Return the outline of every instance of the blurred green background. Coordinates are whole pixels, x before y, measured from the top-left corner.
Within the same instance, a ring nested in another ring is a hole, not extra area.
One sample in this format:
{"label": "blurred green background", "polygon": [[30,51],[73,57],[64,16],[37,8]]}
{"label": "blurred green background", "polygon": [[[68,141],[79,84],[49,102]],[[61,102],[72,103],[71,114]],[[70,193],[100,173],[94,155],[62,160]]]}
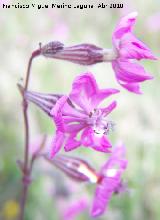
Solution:
{"label": "blurred green background", "polygon": [[[24,143],[24,129],[21,105],[21,97],[16,86],[17,82],[22,82],[25,76],[28,60],[32,51],[38,47],[39,42],[44,44],[54,40],[59,40],[68,45],[83,43],[92,43],[107,48],[111,48],[111,38],[114,28],[121,16],[136,10],[139,14],[134,30],[137,36],[152,49],[155,55],[159,56],[160,52],[160,0],[143,0],[125,0],[116,3],[124,3],[124,9],[76,9],[7,9],[0,8],[0,101],[0,196],[0,220],[16,220],[19,210],[18,203],[21,191],[21,176],[15,161],[23,157]],[[142,61],[145,68],[154,76],[154,80],[143,83],[142,88],[144,95],[139,96],[128,92],[119,87],[115,79],[110,63],[99,64],[95,66],[85,67],[66,62],[41,57],[36,59],[33,64],[30,88],[36,91],[59,93],[69,93],[74,77],[80,73],[87,71],[93,72],[101,88],[112,87],[121,89],[121,93],[116,96],[118,103],[117,109],[112,113],[111,118],[116,124],[115,131],[109,135],[114,146],[118,140],[123,140],[127,148],[127,155],[129,162],[128,168],[124,176],[131,191],[127,194],[113,197],[107,212],[99,219],[104,220],[160,220],[160,171],[159,167],[160,155],[160,118],[159,114],[160,104],[160,82],[159,73],[160,65],[159,61]],[[53,167],[50,166],[40,159],[35,165],[33,172],[33,182],[30,188],[26,212],[26,220],[61,220],[62,205],[60,199],[66,208],[70,205],[69,201],[77,201],[79,197],[87,197],[91,203],[95,186],[74,183]],[[31,139],[42,133],[46,133],[50,135],[54,134],[54,126],[52,121],[34,105],[30,105],[29,116],[31,131]],[[106,161],[107,155],[83,148],[74,151],[69,154],[82,157],[89,161],[95,168],[99,169],[102,163]],[[100,1],[80,1],[64,0],[63,2],[72,4],[79,3],[96,4]],[[85,212],[74,219],[89,220],[89,207]],[[58,1],[29,1],[19,1],[19,3],[40,3],[58,3]],[[16,4],[17,1],[0,1],[1,3]],[[65,192],[61,196],[56,191]],[[73,192],[68,191],[73,186]],[[103,4],[110,1],[103,0]]]}

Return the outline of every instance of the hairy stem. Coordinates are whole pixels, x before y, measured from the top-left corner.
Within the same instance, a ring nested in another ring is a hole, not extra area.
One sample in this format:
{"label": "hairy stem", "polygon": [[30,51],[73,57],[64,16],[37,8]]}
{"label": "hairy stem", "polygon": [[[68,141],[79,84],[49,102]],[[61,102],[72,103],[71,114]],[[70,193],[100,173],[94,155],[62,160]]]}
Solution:
{"label": "hairy stem", "polygon": [[[29,156],[29,130],[28,111],[28,103],[24,96],[24,93],[22,93],[23,97],[23,114],[24,120],[25,138],[25,142],[24,159],[22,173],[22,184],[23,184],[22,188],[22,192],[20,206],[21,207],[20,212],[19,220],[24,220],[24,216],[25,206],[27,198],[28,190],[30,182],[30,173],[31,175]],[[32,64],[33,59],[39,55],[40,55],[40,49],[33,52],[29,60],[26,76],[24,88],[24,92],[27,91],[30,77],[30,75]]]}

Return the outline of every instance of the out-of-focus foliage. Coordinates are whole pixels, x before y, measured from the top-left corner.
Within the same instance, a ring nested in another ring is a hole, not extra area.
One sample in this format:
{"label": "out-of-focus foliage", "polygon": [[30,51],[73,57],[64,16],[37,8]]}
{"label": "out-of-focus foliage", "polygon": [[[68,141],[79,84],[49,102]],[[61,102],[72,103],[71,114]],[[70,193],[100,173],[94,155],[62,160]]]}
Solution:
{"label": "out-of-focus foliage", "polygon": [[[14,220],[19,211],[18,202],[20,194],[21,178],[20,173],[16,165],[16,160],[23,157],[24,140],[23,127],[23,120],[21,106],[21,97],[16,87],[16,83],[23,80],[25,76],[28,59],[32,51],[37,48],[40,41],[44,44],[54,40],[61,40],[67,45],[75,44],[83,42],[95,44],[107,48],[111,47],[111,36],[115,25],[121,16],[136,10],[139,14],[135,28],[136,35],[152,49],[156,55],[160,56],[160,37],[159,16],[160,2],[148,0],[137,1],[121,1],[125,4],[123,9],[87,9],[82,10],[78,9],[4,9],[0,8],[0,28],[1,32],[0,37],[1,41],[0,46],[0,101],[1,99],[0,116],[1,120],[0,129],[0,219],[7,220]],[[91,71],[95,74],[97,80],[102,88],[108,87],[112,87],[121,89],[121,93],[117,95],[118,107],[111,116],[116,123],[115,132],[109,135],[114,145],[118,140],[123,140],[127,148],[127,154],[129,162],[128,168],[125,174],[125,178],[128,182],[130,189],[130,193],[119,196],[114,196],[105,215],[99,219],[104,220],[108,219],[117,220],[134,220],[139,219],[152,220],[160,220],[159,200],[160,196],[160,174],[159,170],[160,150],[159,136],[160,132],[160,119],[159,114],[160,104],[159,93],[160,95],[159,83],[160,85],[159,72],[160,66],[159,62],[147,61],[143,62],[146,69],[154,75],[154,80],[143,83],[142,87],[144,94],[139,96],[128,92],[120,88],[115,79],[111,65],[107,63],[99,64],[95,66],[85,67],[66,62],[42,58],[35,59],[33,66],[30,87],[32,90],[48,92],[63,93],[68,93],[71,88],[71,83],[75,76],[82,72]],[[71,182],[62,174],[54,168],[50,166],[40,159],[34,167],[33,178],[33,182],[30,188],[26,212],[26,220],[36,219],[37,220],[45,219],[50,220],[56,220],[61,219],[60,214],[63,210],[61,208],[63,203],[66,208],[70,200],[75,201],[81,196],[87,196],[91,204],[94,190],[94,186],[79,184],[75,184]],[[31,138],[41,133],[54,134],[54,129],[53,123],[47,116],[34,106],[30,104],[30,116]],[[82,148],[74,151],[70,154],[83,157],[98,169],[108,156],[89,149]],[[89,209],[82,213],[78,219],[89,219]],[[29,4],[34,3],[41,3],[38,1],[28,1]],[[73,4],[75,1],[64,0]],[[90,1],[95,4],[99,1]],[[10,1],[14,4],[19,1]],[[87,1],[79,1],[83,4]],[[19,2],[26,4],[26,1]]]}

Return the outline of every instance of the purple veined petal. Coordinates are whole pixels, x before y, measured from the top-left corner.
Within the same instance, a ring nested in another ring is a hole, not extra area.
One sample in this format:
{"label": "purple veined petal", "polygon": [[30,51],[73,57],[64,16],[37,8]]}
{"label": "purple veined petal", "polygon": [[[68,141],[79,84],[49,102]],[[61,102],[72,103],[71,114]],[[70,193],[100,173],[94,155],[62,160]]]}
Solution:
{"label": "purple veined petal", "polygon": [[100,137],[97,134],[93,133],[92,135],[93,145],[91,147],[97,151],[103,152],[106,153],[111,153],[110,147],[111,149],[112,147],[112,145],[106,136],[107,135],[104,135]]}
{"label": "purple veined petal", "polygon": [[141,90],[140,91],[140,87],[139,83],[121,83],[119,82],[121,86],[128,90],[128,91],[138,94],[143,94]]}
{"label": "purple veined petal", "polygon": [[114,191],[114,190],[119,183],[120,182],[116,180],[118,179],[110,178],[103,178],[103,179],[100,184],[98,184],[96,189],[95,194],[91,211],[91,216],[93,217],[97,217],[103,214],[107,208],[109,202]]}
{"label": "purple veined petal", "polygon": [[64,148],[66,152],[73,150],[77,148],[81,145],[81,142],[75,139],[76,135],[76,134],[73,133],[70,135],[69,136],[66,140],[66,142]]}
{"label": "purple veined petal", "polygon": [[117,145],[113,151],[113,152],[109,159],[104,165],[101,170],[99,174],[99,175],[103,177],[99,180],[96,190],[92,208],[91,213],[92,216],[95,217],[99,216],[104,213],[111,197],[114,192],[118,191],[121,181],[121,176],[127,166],[126,154],[124,145],[121,143]]}
{"label": "purple veined petal", "polygon": [[91,73],[86,73],[77,77],[74,82],[72,88],[72,92],[71,90],[70,96],[71,100],[73,100],[76,104],[77,105],[81,107],[85,112],[89,114],[92,109],[91,109],[90,105],[92,96],[96,94],[98,90],[98,87],[96,81],[94,77]]}
{"label": "purple veined petal", "polygon": [[78,123],[76,124],[69,124],[65,125],[65,132],[70,133],[75,133],[76,132],[77,133],[81,130],[86,127],[86,125]]}
{"label": "purple veined petal", "polygon": [[117,78],[117,82],[124,88],[128,90],[130,92],[132,92],[138,94],[143,94],[140,88],[140,83],[125,83],[121,81]]}
{"label": "purple veined petal", "polygon": [[76,78],[76,79],[73,84],[72,91],[70,95],[70,98],[88,114],[95,108],[96,108],[98,104],[106,98],[113,94],[115,94],[119,92],[119,90],[110,88],[108,89],[99,89],[95,79],[93,75],[90,73],[86,73]]}
{"label": "purple veined petal", "polygon": [[113,35],[112,40],[114,45],[118,50],[119,48],[119,40],[126,34],[132,31],[134,25],[136,20],[136,18],[138,14],[137,12],[133,12],[131,13],[126,16],[122,18],[121,19],[117,26],[116,27],[113,33]]}
{"label": "purple veined petal", "polygon": [[129,60],[123,59],[119,59],[117,60],[112,62],[112,66],[115,72],[116,76],[118,80],[123,81],[129,83],[144,82],[142,81],[153,79],[153,77],[146,72],[142,66],[136,63],[130,62]]}
{"label": "purple veined petal", "polygon": [[83,116],[82,118],[73,116],[63,115],[64,124],[65,123],[75,123],[73,122],[80,123],[84,123],[84,122],[86,118],[86,115],[85,118]]}
{"label": "purple veined petal", "polygon": [[55,138],[54,136],[52,147],[50,154],[50,157],[53,158],[60,150],[64,142],[65,138],[64,134],[62,132],[58,131],[56,131]]}
{"label": "purple veined petal", "polygon": [[91,104],[93,109],[100,104],[100,102],[104,101],[103,100],[111,95],[119,93],[119,90],[110,88],[106,89],[99,90],[99,93],[95,94],[92,98]]}
{"label": "purple veined petal", "polygon": [[145,59],[150,59],[155,60],[157,59],[153,54],[149,48],[142,42],[138,39],[131,33],[126,33],[128,34],[124,35],[120,42],[119,47],[119,52],[121,57],[128,59],[138,59],[136,60]]}
{"label": "purple veined petal", "polygon": [[92,143],[91,135],[90,135],[92,131],[92,129],[88,128],[87,128],[83,130],[85,131],[82,132],[81,138],[81,141],[82,145],[87,146],[87,147],[93,144]]}
{"label": "purple veined petal", "polygon": [[111,148],[112,146],[108,139],[104,136],[106,135],[100,135],[99,137],[99,134],[95,134],[93,130],[90,128],[86,128],[82,133],[81,137],[81,141],[84,146],[91,147],[97,151],[108,153],[112,152],[107,148]]}
{"label": "purple veined petal", "polygon": [[[102,168],[100,173],[103,175],[108,176],[106,175],[113,175],[112,177],[118,178],[119,176],[120,178],[121,173],[125,170],[127,166],[126,153],[125,146],[123,144],[119,144],[119,145],[115,147],[112,154],[109,159],[104,165]],[[112,174],[111,173],[112,171]]]}
{"label": "purple veined petal", "polygon": [[63,107],[65,104],[68,98],[68,96],[64,96],[58,100],[55,106],[51,111],[51,115],[53,116],[55,123],[57,127],[57,131],[58,130],[62,132],[64,131],[64,124],[62,116],[62,111]]}
{"label": "purple veined petal", "polygon": [[114,101],[106,107],[105,108],[101,108],[101,110],[106,117],[109,113],[110,113],[116,108],[117,104],[117,103],[118,102]]}
{"label": "purple veined petal", "polygon": [[74,117],[79,120],[84,120],[82,119],[86,117],[86,116],[85,112],[80,109],[78,109],[74,106],[72,102],[71,102],[72,104],[70,105],[67,101],[63,107],[63,115],[65,116],[69,116]]}

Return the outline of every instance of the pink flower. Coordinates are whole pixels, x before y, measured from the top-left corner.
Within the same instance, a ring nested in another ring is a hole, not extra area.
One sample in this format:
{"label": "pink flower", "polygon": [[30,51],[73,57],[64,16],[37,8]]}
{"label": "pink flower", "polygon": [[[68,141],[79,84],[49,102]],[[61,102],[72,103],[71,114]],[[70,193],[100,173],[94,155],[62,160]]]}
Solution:
{"label": "pink flower", "polygon": [[[57,128],[52,150],[51,154],[52,158],[60,149],[64,145],[65,151],[69,151],[74,149],[82,145],[86,147],[91,147],[97,151],[106,152],[110,152],[109,149],[111,147],[111,143],[109,141],[106,137],[109,131],[112,127],[112,123],[106,119],[107,115],[116,107],[116,102],[114,101],[109,105],[105,108],[99,107],[100,102],[109,96],[120,91],[113,89],[99,89],[97,85],[96,81],[94,77],[91,73],[86,73],[77,77],[74,81],[72,86],[72,90],[69,96],[64,96],[57,101],[55,106],[51,112]],[[80,135],[80,138],[78,139],[77,135]]]}
{"label": "pink flower", "polygon": [[83,198],[79,199],[80,200],[73,202],[75,203],[71,203],[65,210],[63,210],[64,215],[63,213],[63,219],[66,220],[75,220],[78,215],[85,211],[88,207],[88,202],[86,198]]}
{"label": "pink flower", "polygon": [[111,157],[109,159],[106,163],[102,168],[99,174],[100,175],[100,179],[98,185],[96,189],[95,195],[91,212],[91,216],[95,217],[99,216],[104,213],[105,209],[108,204],[111,197],[114,192],[116,193],[121,191],[123,187],[122,188],[122,183],[121,179],[122,173],[123,173],[127,166],[127,161],[125,158],[125,147],[122,145],[118,145],[114,150]]}
{"label": "pink flower", "polygon": [[155,57],[147,46],[135,37],[132,31],[136,20],[137,12],[133,12],[126,16],[121,19],[114,32],[112,37],[112,41],[114,46],[114,48],[117,53],[117,57],[116,59],[112,61],[112,66],[115,72],[117,80],[121,86],[122,86],[131,92],[137,93],[141,93],[139,83],[148,80],[152,79],[153,77],[146,72],[142,66],[134,62],[134,60],[148,59],[155,60],[156,60],[156,57]]}

